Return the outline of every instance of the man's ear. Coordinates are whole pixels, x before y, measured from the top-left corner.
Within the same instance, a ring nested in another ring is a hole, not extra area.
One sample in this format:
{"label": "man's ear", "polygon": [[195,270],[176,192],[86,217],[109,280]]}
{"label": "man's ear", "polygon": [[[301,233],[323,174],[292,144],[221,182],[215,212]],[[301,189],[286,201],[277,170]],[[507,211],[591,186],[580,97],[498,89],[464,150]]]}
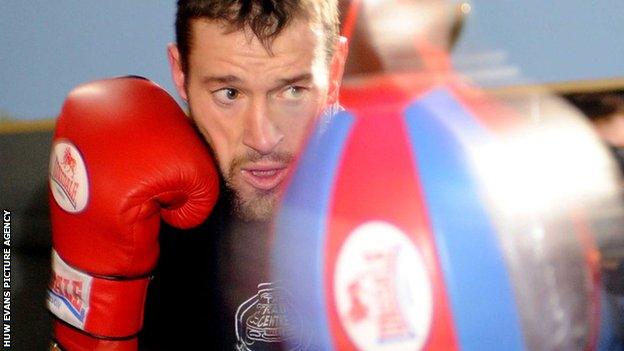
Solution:
{"label": "man's ear", "polygon": [[188,102],[188,97],[186,91],[185,79],[186,79],[184,71],[182,68],[180,57],[180,53],[176,44],[170,43],[167,48],[168,56],[172,78],[178,92],[182,99]]}
{"label": "man's ear", "polygon": [[346,60],[348,52],[348,41],[346,37],[341,36],[337,42],[336,47],[330,65],[330,77],[328,95],[328,104],[333,104],[338,102],[341,84]]}

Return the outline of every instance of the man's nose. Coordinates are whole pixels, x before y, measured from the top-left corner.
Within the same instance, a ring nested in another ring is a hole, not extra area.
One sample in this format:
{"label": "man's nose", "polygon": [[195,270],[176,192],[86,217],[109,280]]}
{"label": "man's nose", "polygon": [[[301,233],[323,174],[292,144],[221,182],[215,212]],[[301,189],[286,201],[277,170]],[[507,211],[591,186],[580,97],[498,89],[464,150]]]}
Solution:
{"label": "man's nose", "polygon": [[265,101],[254,101],[245,117],[243,140],[244,145],[253,149],[261,154],[270,154],[282,140],[284,136],[274,121],[267,105]]}

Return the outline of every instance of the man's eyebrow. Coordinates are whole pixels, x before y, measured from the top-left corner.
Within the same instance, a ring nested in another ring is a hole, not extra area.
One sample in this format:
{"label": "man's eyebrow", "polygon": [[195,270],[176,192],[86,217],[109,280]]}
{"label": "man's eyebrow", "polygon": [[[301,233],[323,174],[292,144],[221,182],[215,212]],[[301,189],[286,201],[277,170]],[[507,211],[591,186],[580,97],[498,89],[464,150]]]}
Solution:
{"label": "man's eyebrow", "polygon": [[203,77],[201,81],[202,81],[203,84],[214,83],[230,84],[233,83],[241,83],[242,81],[239,77],[232,75],[226,75],[224,76],[207,76]]}
{"label": "man's eyebrow", "polygon": [[289,78],[287,78],[279,79],[278,82],[281,86],[290,85],[296,82],[308,80],[312,80],[312,74],[310,73],[305,73]]}

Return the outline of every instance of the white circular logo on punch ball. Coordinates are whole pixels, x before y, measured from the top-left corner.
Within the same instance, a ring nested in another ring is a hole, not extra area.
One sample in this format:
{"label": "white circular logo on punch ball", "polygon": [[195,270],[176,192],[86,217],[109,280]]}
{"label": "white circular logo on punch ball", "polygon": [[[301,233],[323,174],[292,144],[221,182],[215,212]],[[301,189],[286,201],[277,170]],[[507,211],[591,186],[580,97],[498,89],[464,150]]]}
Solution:
{"label": "white circular logo on punch ball", "polygon": [[408,350],[412,351],[421,349],[426,341],[430,330],[432,315],[432,298],[431,285],[424,262],[415,245],[404,232],[390,223],[379,221],[371,221],[358,226],[348,237],[341,249],[338,257],[334,279],[334,291],[340,322],[355,345],[362,350]]}
{"label": "white circular logo on punch ball", "polygon": [[75,146],[70,142],[66,140],[60,140],[53,144],[50,160],[49,171],[49,183],[54,198],[57,204],[66,211],[73,213],[82,211],[85,207],[88,201],[89,186],[86,168],[82,157]]}

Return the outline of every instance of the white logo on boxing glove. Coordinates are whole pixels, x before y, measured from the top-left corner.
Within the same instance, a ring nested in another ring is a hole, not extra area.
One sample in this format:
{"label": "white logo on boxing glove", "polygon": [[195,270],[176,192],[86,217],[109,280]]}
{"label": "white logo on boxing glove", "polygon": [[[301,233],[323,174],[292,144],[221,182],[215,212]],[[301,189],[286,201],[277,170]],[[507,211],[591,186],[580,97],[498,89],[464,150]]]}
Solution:
{"label": "white logo on boxing glove", "polygon": [[72,213],[76,213],[82,211],[86,206],[88,199],[89,188],[87,174],[84,162],[82,157],[75,146],[70,141],[62,140],[54,143],[50,159],[49,172],[49,181],[53,196],[57,204],[66,211]]}
{"label": "white logo on boxing glove", "polygon": [[69,266],[61,259],[54,249],[52,252],[52,282],[49,287],[47,304],[50,311],[60,319],[80,329],[84,329],[84,325],[89,309],[90,294],[92,282],[92,277]]}

